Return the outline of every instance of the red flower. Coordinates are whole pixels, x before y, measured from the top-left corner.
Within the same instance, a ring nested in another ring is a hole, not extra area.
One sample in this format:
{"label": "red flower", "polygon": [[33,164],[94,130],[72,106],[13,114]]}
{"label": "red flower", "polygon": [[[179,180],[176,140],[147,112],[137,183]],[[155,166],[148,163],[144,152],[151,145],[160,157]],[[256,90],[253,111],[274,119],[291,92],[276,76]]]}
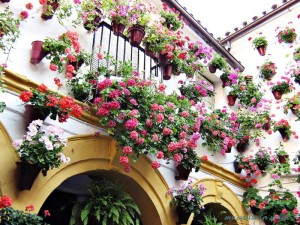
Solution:
{"label": "red flower", "polygon": [[160,163],[156,161],[153,161],[151,165],[152,168],[155,169],[159,168],[160,167]]}
{"label": "red flower", "polygon": [[208,161],[208,157],[205,155],[200,158],[204,161]]}
{"label": "red flower", "polygon": [[61,109],[67,109],[72,108],[73,103],[74,105],[74,100],[73,98],[69,96],[67,96],[63,97],[59,102],[59,105]]}
{"label": "red flower", "polygon": [[50,64],[49,68],[51,69],[49,70],[56,71],[57,71],[58,67],[56,64]]}
{"label": "red flower", "polygon": [[54,80],[55,84],[59,87],[62,87],[63,85],[63,83],[62,85],[59,78],[54,78]]}
{"label": "red flower", "polygon": [[31,10],[33,7],[32,3],[28,3],[25,5],[28,10]]}
{"label": "red flower", "polygon": [[46,85],[42,84],[38,86],[39,93],[40,91],[42,93],[47,92],[48,88]]}
{"label": "red flower", "polygon": [[57,106],[59,102],[59,100],[57,96],[53,94],[47,96],[48,102],[46,104],[47,107]]}
{"label": "red flower", "polygon": [[47,0],[39,0],[39,2],[41,5],[45,5],[47,2]]}
{"label": "red flower", "polygon": [[27,207],[26,205],[25,211],[34,211],[34,206],[32,205],[28,205]]}
{"label": "red flower", "polygon": [[132,153],[132,147],[128,146],[124,146],[126,147],[123,147],[123,151],[125,154],[129,154]]}
{"label": "red flower", "polygon": [[25,19],[28,18],[28,12],[26,11],[21,11],[20,15],[21,17],[21,19]]}
{"label": "red flower", "polygon": [[119,161],[121,164],[126,165],[129,163],[129,160],[127,156],[120,156]]}
{"label": "red flower", "polygon": [[30,91],[25,91],[21,93],[19,97],[23,102],[28,102],[30,100],[33,95],[34,94]]}
{"label": "red flower", "polygon": [[50,216],[50,214],[49,210],[44,210],[44,217]]}
{"label": "red flower", "polygon": [[81,116],[83,112],[83,110],[81,106],[77,104],[76,104],[72,106],[71,114],[77,118],[81,117]]}
{"label": "red flower", "polygon": [[252,40],[252,37],[250,37],[249,36],[248,41]]}
{"label": "red flower", "polygon": [[299,19],[300,18],[300,14],[298,14],[297,18]]}
{"label": "red flower", "polygon": [[0,209],[3,208],[10,207],[12,204],[13,200],[7,196],[5,195],[4,194],[2,198],[0,198]]}
{"label": "red flower", "polygon": [[162,159],[164,157],[164,153],[162,151],[158,151],[156,156],[158,159]]}

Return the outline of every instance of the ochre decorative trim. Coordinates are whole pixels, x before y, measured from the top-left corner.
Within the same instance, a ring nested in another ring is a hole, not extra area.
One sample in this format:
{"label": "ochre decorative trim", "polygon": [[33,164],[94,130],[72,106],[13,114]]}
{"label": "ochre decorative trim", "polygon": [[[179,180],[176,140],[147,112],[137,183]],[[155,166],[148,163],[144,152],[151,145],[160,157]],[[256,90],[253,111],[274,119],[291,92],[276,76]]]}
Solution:
{"label": "ochre decorative trim", "polygon": [[[36,88],[40,85],[24,76],[6,69],[5,70],[5,77],[4,75],[3,79],[5,82],[8,89],[17,93],[21,93],[25,90],[30,90],[30,88]],[[238,175],[212,162],[208,161],[202,164],[201,169],[202,170],[224,180],[228,181],[228,182],[243,188],[243,187],[247,187],[244,181],[240,180]],[[101,127],[98,122],[99,120],[98,118],[90,113],[85,111],[80,119],[88,123],[96,126]],[[85,105],[81,102],[77,101],[78,104]],[[80,138],[80,136],[77,136],[73,138]]]}

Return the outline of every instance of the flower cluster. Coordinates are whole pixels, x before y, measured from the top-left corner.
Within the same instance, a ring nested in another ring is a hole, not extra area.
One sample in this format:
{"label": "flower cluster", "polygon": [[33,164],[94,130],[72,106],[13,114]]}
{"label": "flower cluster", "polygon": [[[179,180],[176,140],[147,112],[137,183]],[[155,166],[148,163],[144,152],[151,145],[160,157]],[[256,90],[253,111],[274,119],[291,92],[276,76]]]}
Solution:
{"label": "flower cluster", "polygon": [[[286,82],[285,80],[281,81],[277,81],[274,85],[272,82],[268,83],[272,86],[271,88],[272,92],[273,92],[277,91],[283,94],[285,94],[292,91],[293,88],[292,87],[290,83],[290,81],[287,77]],[[284,78],[286,77],[281,77]]]}
{"label": "flower cluster", "polygon": [[272,76],[276,74],[276,68],[275,63],[274,63],[271,61],[267,60],[264,64],[259,67],[260,75],[264,80],[270,80]]}
{"label": "flower cluster", "polygon": [[288,135],[289,136],[293,133],[291,129],[291,127],[288,121],[284,119],[282,119],[280,120],[275,122],[273,128],[274,133],[276,131],[281,131]]}
{"label": "flower cluster", "polygon": [[179,12],[176,11],[175,8],[169,8],[169,6],[165,3],[163,3],[163,10],[160,11],[161,21],[161,23],[165,25],[168,29],[170,29],[174,31],[179,30],[177,29],[182,28],[183,24],[182,18]]}
{"label": "flower cluster", "polygon": [[[194,168],[198,171],[200,164],[200,160],[195,150],[197,141],[200,137],[199,130],[200,123],[197,119],[197,113],[191,110],[191,103],[186,99],[180,99],[175,95],[166,95],[164,92],[165,86],[161,84],[157,86],[151,81],[142,79],[135,75],[131,75],[120,80],[114,80],[107,78],[99,82],[97,87],[99,91],[100,97],[95,99],[95,103],[97,108],[97,114],[100,118],[100,124],[108,127],[108,133],[115,138],[123,152],[123,156],[120,157],[120,163],[123,164],[126,171],[130,171],[129,158],[136,160],[142,154],[155,156],[158,159],[174,160],[176,164],[182,164],[186,169],[190,169]],[[161,164],[157,161],[153,161],[152,168],[158,168]]]}
{"label": "flower cluster", "polygon": [[295,95],[290,98],[288,98],[285,105],[284,106],[284,113],[287,114],[289,109],[291,109],[292,112],[297,116],[297,120],[300,120],[300,92],[297,92]]}
{"label": "flower cluster", "polygon": [[59,94],[48,89],[48,87],[42,84],[37,88],[39,89],[34,89],[30,91],[25,91],[21,93],[19,97],[23,102],[28,103],[35,106],[39,113],[47,117],[50,113],[50,119],[56,120],[57,115],[60,122],[64,122],[68,119],[70,114],[78,118],[82,115],[83,110],[80,105],[76,104],[73,98],[69,96],[60,96]]}
{"label": "flower cluster", "polygon": [[29,125],[27,134],[22,139],[14,140],[13,145],[19,154],[21,161],[32,164],[34,164],[41,168],[44,176],[46,176],[48,170],[59,167],[61,163],[67,163],[71,160],[69,158],[64,156],[62,152],[67,143],[67,139],[63,138],[63,130],[60,128],[52,126],[48,126],[46,130],[43,130],[42,128],[43,120],[35,120]]}
{"label": "flower cluster", "polygon": [[[8,224],[29,225],[48,225],[48,224],[44,222],[42,217],[36,214],[32,214],[31,211],[34,211],[34,207],[35,206],[31,205],[26,206],[25,211],[26,212],[19,210],[15,210],[12,206],[12,204],[13,200],[9,197],[5,195],[3,195],[0,199],[0,220],[1,224]],[[44,217],[50,216],[50,214],[49,210],[45,210],[44,213]]]}
{"label": "flower cluster", "polygon": [[278,42],[280,43],[284,42],[285,43],[291,43],[296,39],[297,35],[297,34],[294,28],[287,27],[284,29],[279,31],[279,33],[275,36],[278,38]]}
{"label": "flower cluster", "polygon": [[175,206],[180,207],[185,211],[189,213],[193,212],[196,216],[200,214],[202,210],[203,195],[205,194],[205,190],[206,190],[203,184],[191,186],[192,181],[190,179],[187,184],[183,183],[181,183],[180,188],[174,188],[174,187],[169,190],[168,194],[176,194],[174,198],[172,199],[170,203]]}

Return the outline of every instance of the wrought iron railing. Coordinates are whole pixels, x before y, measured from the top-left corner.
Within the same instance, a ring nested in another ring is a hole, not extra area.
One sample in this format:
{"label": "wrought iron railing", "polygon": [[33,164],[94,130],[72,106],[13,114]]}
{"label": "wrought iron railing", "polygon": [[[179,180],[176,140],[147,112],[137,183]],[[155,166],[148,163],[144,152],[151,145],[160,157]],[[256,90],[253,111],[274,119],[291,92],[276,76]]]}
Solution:
{"label": "wrought iron railing", "polygon": [[[100,51],[107,54],[113,58],[111,59],[117,63],[120,62],[131,61],[133,68],[139,72],[143,78],[154,80],[162,81],[161,71],[158,63],[150,57],[145,54],[145,50],[141,46],[137,47],[132,47],[130,44],[128,39],[125,35],[115,36],[112,31],[112,27],[110,25],[103,21],[98,29],[94,34],[93,39],[92,53],[91,70],[96,70],[100,66],[105,66],[109,68],[113,66],[117,67],[117,65],[113,65],[110,59],[99,60],[97,55]],[[101,48],[98,47],[101,46]]]}

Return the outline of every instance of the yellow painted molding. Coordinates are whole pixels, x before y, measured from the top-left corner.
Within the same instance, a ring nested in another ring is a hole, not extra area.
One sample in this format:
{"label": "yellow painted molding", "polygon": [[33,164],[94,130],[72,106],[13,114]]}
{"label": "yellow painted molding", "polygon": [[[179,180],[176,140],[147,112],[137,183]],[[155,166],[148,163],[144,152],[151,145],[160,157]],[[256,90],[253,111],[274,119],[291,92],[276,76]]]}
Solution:
{"label": "yellow painted molding", "polygon": [[214,163],[210,161],[206,161],[201,164],[201,170],[202,170],[226,181],[242,188],[244,188],[246,187],[246,183],[242,180],[240,178],[237,174],[233,172],[228,170],[225,168]]}
{"label": "yellow painted molding", "polygon": [[[36,89],[39,85],[39,84],[27,78],[27,77],[11,71],[7,69],[5,69],[5,75],[3,79],[6,85],[6,88],[12,91],[20,94],[24,91],[29,90],[32,88]],[[86,111],[84,111],[81,117],[77,119],[84,121],[88,123],[96,126],[101,127],[99,124],[99,120],[97,117]],[[77,104],[82,105],[80,106],[86,107],[87,105],[79,101],[75,100]],[[60,94],[60,95],[64,96],[61,94]]]}

